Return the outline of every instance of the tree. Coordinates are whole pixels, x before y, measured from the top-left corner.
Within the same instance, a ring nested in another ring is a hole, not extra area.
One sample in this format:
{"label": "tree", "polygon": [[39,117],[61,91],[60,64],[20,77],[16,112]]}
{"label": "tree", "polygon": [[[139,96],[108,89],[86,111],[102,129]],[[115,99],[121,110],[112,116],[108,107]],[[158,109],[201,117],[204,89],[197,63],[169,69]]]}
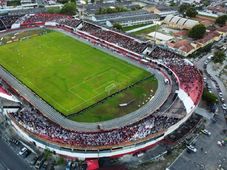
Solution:
{"label": "tree", "polygon": [[44,152],[44,158],[47,159],[52,155],[52,153],[49,149],[45,149]]}
{"label": "tree", "polygon": [[191,30],[189,30],[188,35],[190,37],[194,39],[199,39],[203,37],[206,32],[206,27],[202,24],[197,24],[199,25],[195,25],[194,28],[193,26]]}
{"label": "tree", "polygon": [[123,29],[122,25],[118,23],[114,23],[113,26],[113,28],[115,28],[119,30],[123,30]]}
{"label": "tree", "polygon": [[59,3],[64,4],[68,2],[68,0],[58,0]]}
{"label": "tree", "polygon": [[76,3],[74,2],[67,2],[67,4],[66,2],[61,10],[62,15],[63,14],[70,15],[75,15],[76,13]]}
{"label": "tree", "polygon": [[178,9],[179,13],[183,14],[184,16],[186,11],[190,6],[189,4],[183,4],[181,5],[180,5]]}
{"label": "tree", "polygon": [[60,157],[57,159],[57,165],[64,165],[66,161],[65,162],[64,158]]}
{"label": "tree", "polygon": [[174,0],[171,0],[170,3],[171,8],[172,7],[176,6],[176,2],[175,4]]}
{"label": "tree", "polygon": [[220,26],[224,26],[227,20],[227,15],[221,15],[223,16],[219,16],[216,20],[216,24],[218,24]]}
{"label": "tree", "polygon": [[212,93],[211,93],[205,88],[203,92],[202,99],[206,101],[208,105],[209,104],[213,104],[212,105],[217,103],[218,101],[218,100],[217,96]]}
{"label": "tree", "polygon": [[188,8],[187,8],[186,12],[186,16],[191,17],[196,17],[196,16],[198,13],[194,7],[190,7]]}
{"label": "tree", "polygon": [[205,0],[202,2],[204,6],[206,6],[210,5],[211,1],[210,3],[210,0]]}
{"label": "tree", "polygon": [[215,64],[216,63],[223,63],[224,59],[225,61],[226,56],[224,51],[217,51],[214,53],[214,57],[212,58]]}

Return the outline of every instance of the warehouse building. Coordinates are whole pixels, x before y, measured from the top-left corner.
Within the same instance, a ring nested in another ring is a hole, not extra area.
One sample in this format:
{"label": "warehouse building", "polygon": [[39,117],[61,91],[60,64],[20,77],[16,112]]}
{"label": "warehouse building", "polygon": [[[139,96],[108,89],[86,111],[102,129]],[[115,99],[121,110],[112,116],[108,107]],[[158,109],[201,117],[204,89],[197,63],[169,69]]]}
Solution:
{"label": "warehouse building", "polygon": [[200,24],[199,23],[198,21],[194,20],[181,17],[172,15],[168,15],[164,20],[164,23],[168,25],[168,26],[172,28],[183,29],[190,29],[196,25]]}
{"label": "warehouse building", "polygon": [[92,17],[92,21],[97,22],[102,25],[106,25],[107,26],[112,27],[114,23],[118,23],[122,25],[123,27],[135,25],[142,24],[146,24],[153,23],[153,21],[157,21],[161,19],[160,18],[158,15],[154,14],[152,14],[144,10],[137,10],[139,11],[134,11],[117,13],[100,15],[96,15]]}

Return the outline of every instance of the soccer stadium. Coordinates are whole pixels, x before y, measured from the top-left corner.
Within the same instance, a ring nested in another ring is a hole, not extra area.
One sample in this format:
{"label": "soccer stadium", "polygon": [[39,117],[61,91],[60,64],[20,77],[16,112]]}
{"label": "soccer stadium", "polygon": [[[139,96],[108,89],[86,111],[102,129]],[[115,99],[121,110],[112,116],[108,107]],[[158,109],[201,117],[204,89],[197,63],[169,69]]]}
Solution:
{"label": "soccer stadium", "polygon": [[40,13],[20,16],[5,16],[0,18],[0,64],[0,96],[15,103],[14,107],[3,106],[3,112],[14,128],[24,139],[40,148],[47,149],[61,155],[69,157],[84,158],[119,157],[126,154],[132,154],[144,151],[156,145],[181,126],[185,121],[189,119],[199,103],[203,90],[203,80],[202,73],[188,60],[168,49],[135,38],[117,31],[100,26],[90,22],[64,15],[54,14],[44,14]]}

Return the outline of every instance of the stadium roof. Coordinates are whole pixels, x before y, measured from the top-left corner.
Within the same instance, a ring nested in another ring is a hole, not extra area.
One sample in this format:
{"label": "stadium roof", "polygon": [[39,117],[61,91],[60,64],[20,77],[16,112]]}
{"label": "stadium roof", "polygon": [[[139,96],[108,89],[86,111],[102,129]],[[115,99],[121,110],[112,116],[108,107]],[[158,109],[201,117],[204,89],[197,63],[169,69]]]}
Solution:
{"label": "stadium roof", "polygon": [[162,41],[168,41],[172,39],[173,39],[173,37],[159,32],[152,32],[147,35],[153,38],[155,38]]}
{"label": "stadium roof", "polygon": [[133,17],[140,16],[150,15],[150,13],[144,10],[138,10],[136,11],[123,12],[117,13],[109,14],[95,15],[94,17],[96,21],[104,21],[116,19],[123,18]]}
{"label": "stadium roof", "polygon": [[168,15],[164,20],[164,23],[169,24],[176,25],[174,26],[179,27],[183,29],[190,29],[194,26],[198,24],[199,24],[199,22],[194,20],[181,17],[172,15]]}
{"label": "stadium roof", "polygon": [[150,14],[146,15],[143,15],[130,17],[124,18],[110,19],[109,21],[113,23],[122,23],[131,21],[132,22],[150,20],[159,19],[159,16],[155,14]]}

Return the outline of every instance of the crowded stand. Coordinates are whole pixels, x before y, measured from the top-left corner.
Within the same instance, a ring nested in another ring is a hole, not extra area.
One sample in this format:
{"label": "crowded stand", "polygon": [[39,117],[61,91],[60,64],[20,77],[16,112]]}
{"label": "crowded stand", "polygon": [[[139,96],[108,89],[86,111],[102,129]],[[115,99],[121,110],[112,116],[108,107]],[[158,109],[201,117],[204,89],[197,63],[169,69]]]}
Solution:
{"label": "crowded stand", "polygon": [[31,133],[46,139],[52,142],[56,143],[72,145],[76,147],[88,147],[109,146],[118,145],[124,143],[131,142],[148,137],[152,135],[158,134],[159,132],[163,132],[169,127],[175,124],[180,119],[165,116],[157,112],[140,121],[130,125],[116,129],[106,131],[102,130],[95,132],[80,132],[68,130],[52,122],[47,118],[45,117],[35,109],[23,109],[16,112],[10,114],[16,121],[17,123]]}
{"label": "crowded stand", "polygon": [[80,24],[81,20],[69,18],[63,18],[65,19],[61,19],[57,22],[61,25],[68,26],[68,27],[75,28],[79,25],[77,24]]}
{"label": "crowded stand", "polygon": [[181,88],[191,97],[192,101],[196,104],[198,103],[200,98],[200,94],[202,94],[202,89],[203,83],[201,78],[201,74],[193,65],[189,64],[183,60],[171,60],[167,66],[175,72],[179,79],[181,84]]}
{"label": "crowded stand", "polygon": [[29,15],[31,16],[27,18],[23,23],[25,25],[33,25],[34,23],[38,23],[53,22],[58,22],[60,20],[65,19],[69,18],[67,19],[71,18],[70,16],[58,14],[47,14],[43,13],[45,14],[40,13],[40,14]]}
{"label": "crowded stand", "polygon": [[202,76],[200,72],[188,61],[181,59],[179,55],[165,49],[159,48],[161,47],[156,47],[149,55],[149,57],[151,57],[155,59],[160,59],[176,74],[178,78],[180,83],[180,87],[191,97],[192,100],[196,105],[199,101],[202,93],[202,88],[203,84],[201,76]]}
{"label": "crowded stand", "polygon": [[181,57],[177,54],[170,51],[166,49],[161,48],[157,46],[158,47],[155,47],[151,53],[150,52],[149,57],[156,59],[161,59],[163,60],[167,58],[177,58]]}
{"label": "crowded stand", "polygon": [[138,53],[142,53],[145,48],[146,48],[147,44],[148,43],[140,43],[139,41],[125,35],[113,31],[106,29],[102,29],[104,28],[85,22],[83,22],[82,27],[80,30],[90,34],[98,38],[114,44],[129,50]]}
{"label": "crowded stand", "polygon": [[0,16],[0,31],[3,30],[10,28],[11,28],[11,27],[21,16],[22,15],[17,15],[11,16],[5,15],[7,16]]}
{"label": "crowded stand", "polygon": [[[137,53],[141,54],[146,47],[147,47],[147,43],[140,42],[137,40],[126,35],[118,33],[114,31],[104,28],[95,25],[87,22],[82,22],[82,26],[79,30],[87,33],[102,40],[104,40],[110,43],[112,43],[118,46]],[[70,17],[65,15],[55,14],[34,14],[36,15],[32,15],[25,20],[22,24],[23,25],[32,25],[35,23],[56,22],[61,25],[66,25],[73,28],[76,28],[81,21],[77,19],[74,19]]]}

